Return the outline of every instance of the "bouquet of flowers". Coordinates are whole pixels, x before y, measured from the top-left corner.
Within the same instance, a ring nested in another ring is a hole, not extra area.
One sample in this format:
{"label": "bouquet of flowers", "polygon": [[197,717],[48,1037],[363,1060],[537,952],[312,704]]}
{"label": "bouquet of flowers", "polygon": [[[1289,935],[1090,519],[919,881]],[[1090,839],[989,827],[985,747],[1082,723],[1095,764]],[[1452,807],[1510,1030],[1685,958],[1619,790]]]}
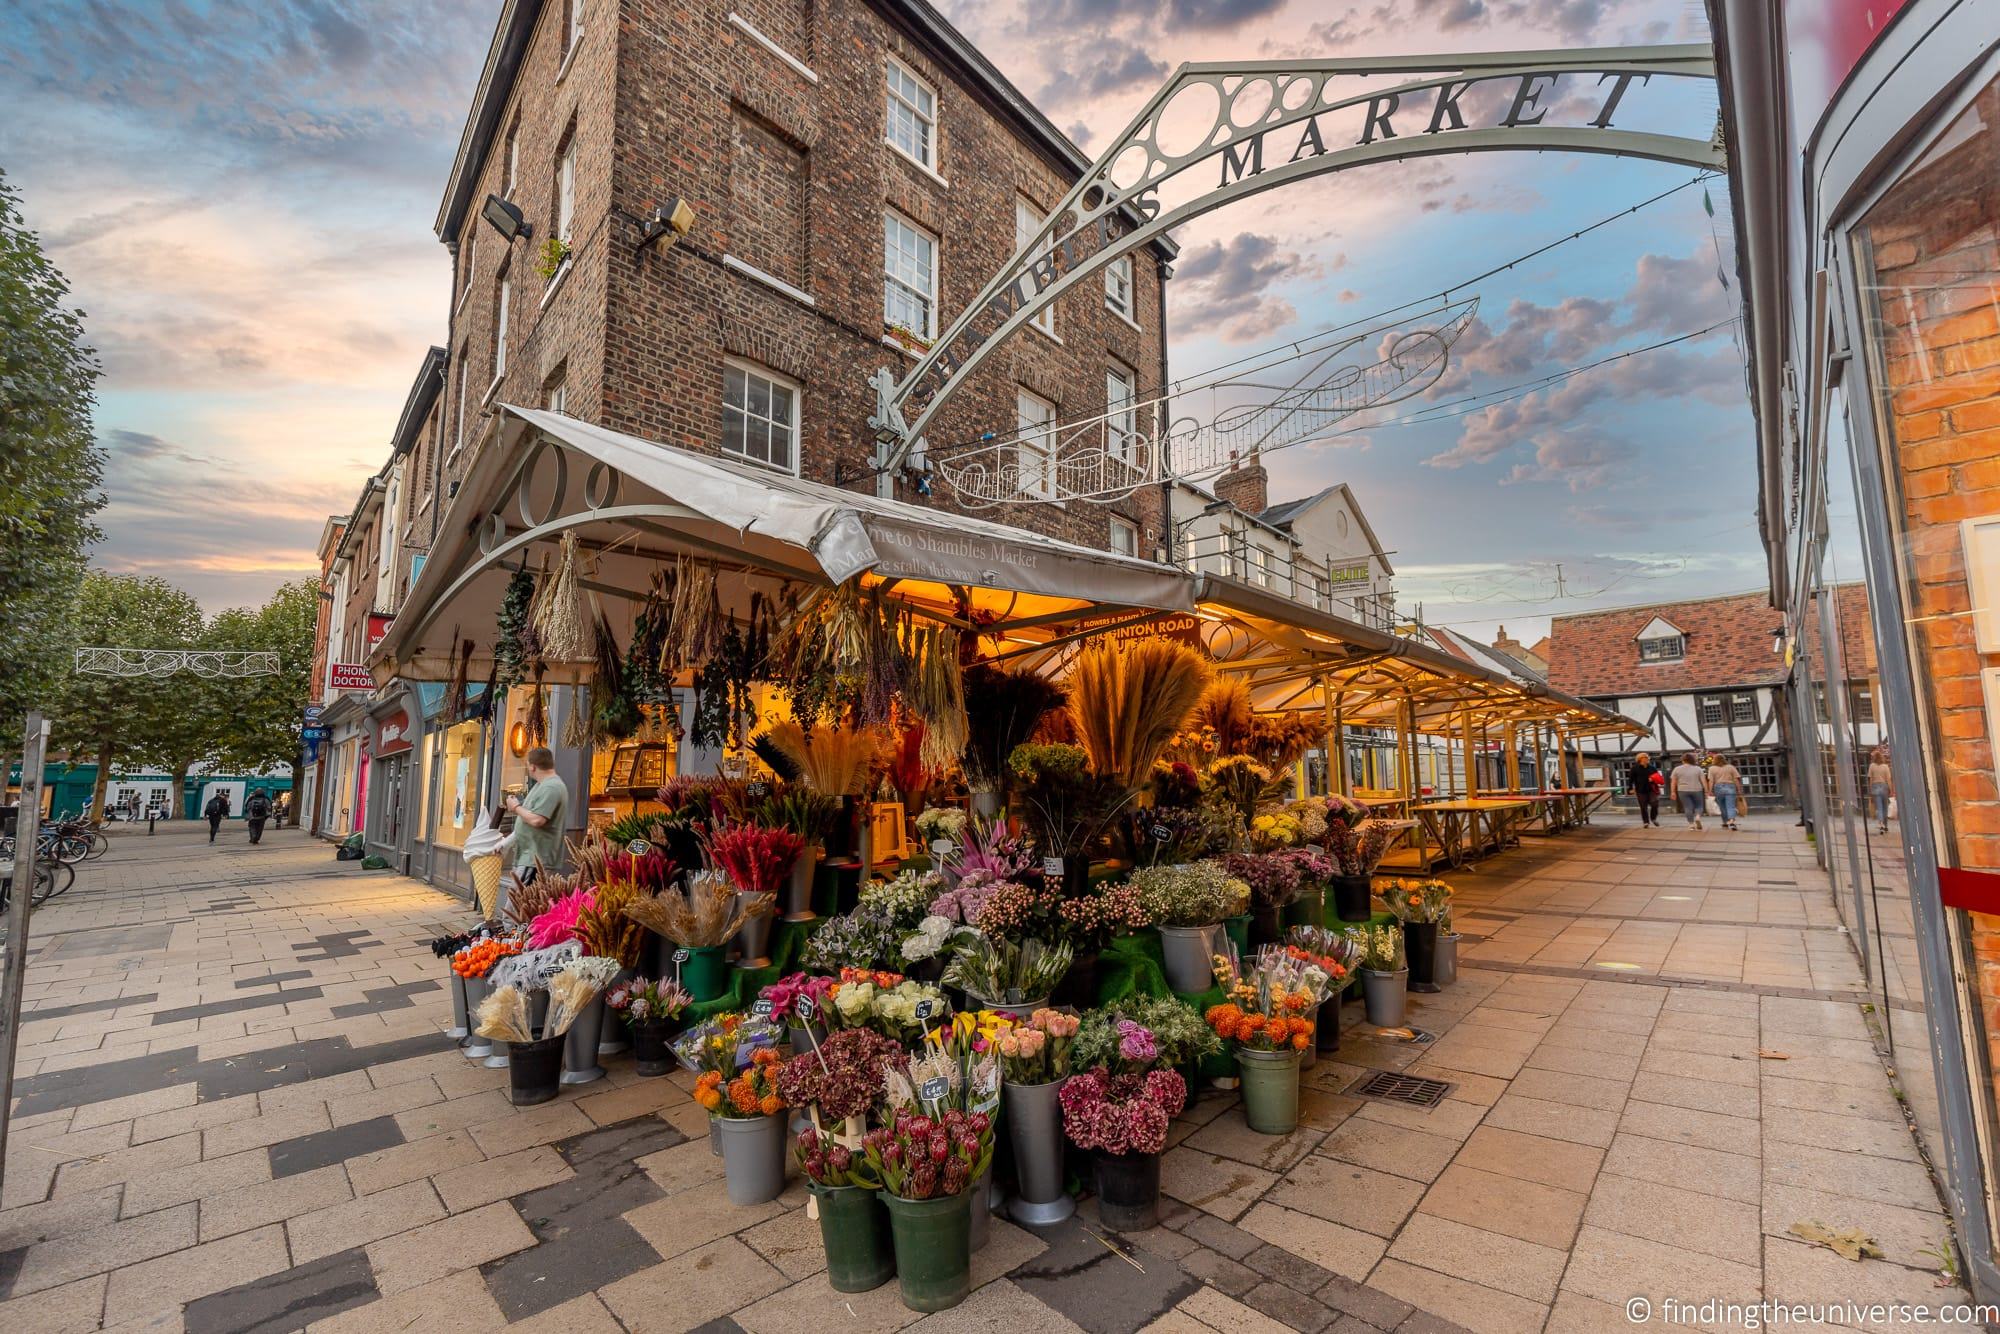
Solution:
{"label": "bouquet of flowers", "polygon": [[1431,878],[1420,880],[1396,880],[1382,896],[1389,909],[1401,922],[1439,923],[1442,930],[1449,925],[1453,890],[1445,882]]}
{"label": "bouquet of flowers", "polygon": [[712,1016],[677,1036],[672,1045],[676,1057],[685,1068],[698,1075],[712,1073],[727,1076],[750,1064],[760,1050],[776,1051],[784,1032],[775,1024],[763,1020],[747,1019],[741,1014],[727,1012]]}
{"label": "bouquet of flowers", "polygon": [[1169,1123],[1186,1105],[1186,1083],[1176,1070],[1151,1070],[1141,1074],[1114,1074],[1100,1067],[1073,1074],[1057,1094],[1067,1135],[1076,1146],[1109,1154],[1157,1154],[1164,1150]]}
{"label": "bouquet of flowers", "polygon": [[747,822],[733,823],[725,820],[717,824],[701,841],[708,866],[722,873],[740,894],[775,896],[786,888],[791,869],[806,845],[803,839],[789,829],[769,827]]}
{"label": "bouquet of flowers", "polygon": [[1225,858],[1223,864],[1228,874],[1247,883],[1250,887],[1256,908],[1267,911],[1283,907],[1297,897],[1302,880],[1301,869],[1297,862],[1284,854],[1232,853]]}
{"label": "bouquet of flowers", "polygon": [[1295,956],[1284,948],[1268,946],[1260,950],[1249,972],[1243,972],[1234,953],[1216,956],[1215,974],[1228,1000],[1209,1009],[1203,1017],[1222,1039],[1256,1051],[1306,1050],[1311,1044],[1315,1026],[1312,1017],[1328,994],[1331,978],[1306,957]]}
{"label": "bouquet of flowers", "polygon": [[1404,933],[1397,927],[1385,926],[1358,926],[1347,928],[1347,934],[1355,941],[1359,954],[1359,967],[1366,971],[1391,973],[1400,971],[1406,967]]}
{"label": "bouquet of flowers", "polygon": [[1323,885],[1338,873],[1338,869],[1331,857],[1318,847],[1303,844],[1279,854],[1297,867],[1302,885]]}
{"label": "bouquet of flowers", "polygon": [[[1158,1065],[1178,1068],[1192,1065],[1220,1051],[1221,1041],[1196,1010],[1173,996],[1151,997],[1133,996],[1105,1008],[1085,1012],[1072,1051],[1072,1063],[1078,1068],[1119,1066],[1122,1046],[1130,1030],[1121,1026],[1128,1024],[1144,1029],[1150,1037]],[[1135,1044],[1135,1050],[1144,1050],[1143,1044]]]}
{"label": "bouquet of flowers", "polygon": [[1310,844],[1317,844],[1324,838],[1328,824],[1328,798],[1314,796],[1304,798],[1288,803],[1284,808],[1285,813],[1299,822],[1301,833],[1301,841]]}
{"label": "bouquet of flowers", "polygon": [[990,886],[976,912],[968,916],[968,924],[993,937],[1057,939],[1061,937],[1064,923],[1063,910],[1064,903],[1060,885],[1051,881],[1038,881],[1032,885],[1015,881],[1002,881]]}
{"label": "bouquet of flowers", "polygon": [[1115,817],[1136,795],[1116,779],[1090,771],[1085,749],[1076,745],[1030,743],[1016,747],[1008,758],[1019,796],[1017,811],[1033,832],[1036,846],[1044,856],[1086,856]]}
{"label": "bouquet of flowers", "polygon": [[1216,862],[1204,861],[1185,864],[1145,867],[1133,872],[1129,883],[1143,911],[1155,925],[1173,927],[1211,926],[1229,916],[1247,886],[1240,893],[1228,872]]}
{"label": "bouquet of flowers", "polygon": [[1235,823],[1233,813],[1223,814],[1214,806],[1189,805],[1185,806],[1157,806],[1142,813],[1141,830],[1147,847],[1146,860],[1152,864],[1189,863],[1206,857],[1227,848]]}
{"label": "bouquet of flowers", "polygon": [[1288,934],[1288,948],[1319,968],[1329,977],[1329,992],[1336,990],[1349,979],[1359,959],[1359,949],[1355,941],[1345,930],[1321,926],[1299,925],[1291,928]]}
{"label": "bouquet of flowers", "polygon": [[957,860],[957,870],[962,878],[983,872],[993,881],[1008,880],[1032,867],[1033,858],[1025,843],[1008,829],[1004,821],[974,816],[966,824],[962,851]]}
{"label": "bouquet of flowers", "polygon": [[1069,1075],[1071,1046],[1080,1027],[1079,1017],[1048,1008],[1037,1009],[1025,1022],[1002,1029],[997,1036],[997,1046],[1007,1082],[1027,1085],[1048,1083],[1065,1078]]}
{"label": "bouquet of flowers", "polygon": [[1193,765],[1183,762],[1162,760],[1155,763],[1150,782],[1154,805],[1153,814],[1169,809],[1185,809],[1195,807],[1200,795],[1200,777]]}
{"label": "bouquet of flowers", "polygon": [[1062,934],[1076,950],[1101,949],[1114,936],[1150,925],[1151,921],[1135,889],[1127,882],[1097,882],[1084,896],[1062,899],[1060,910],[1063,927]]}
{"label": "bouquet of flowers", "polygon": [[882,1184],[869,1162],[864,1148],[853,1149],[808,1124],[797,1136],[796,1149],[802,1172],[812,1182],[825,1187],[856,1186],[873,1189]]}
{"label": "bouquet of flowers", "polygon": [[848,967],[867,969],[900,965],[903,933],[883,913],[857,908],[853,913],[828,918],[807,942],[801,957],[803,968],[816,973],[835,974]]}
{"label": "bouquet of flowers", "polygon": [[691,996],[679,983],[670,979],[654,981],[641,976],[614,984],[606,994],[606,1005],[627,1022],[635,1024],[674,1019],[691,1003]]}
{"label": "bouquet of flowers", "polygon": [[966,1113],[953,1108],[934,1118],[911,1110],[891,1110],[888,1123],[864,1136],[864,1147],[871,1174],[891,1193],[903,1199],[926,1199],[961,1195],[990,1163],[993,1149],[992,1119],[983,1113]]}
{"label": "bouquet of flowers", "polygon": [[782,1059],[773,1047],[760,1047],[752,1053],[749,1064],[732,1078],[726,1078],[720,1070],[707,1070],[698,1076],[693,1095],[696,1101],[713,1115],[735,1120],[774,1115],[784,1110],[786,1103],[778,1088],[778,1070]]}
{"label": "bouquet of flowers", "polygon": [[937,957],[946,947],[954,933],[961,929],[953,919],[945,916],[931,915],[924,918],[918,925],[915,931],[904,937],[901,948],[902,960],[907,963],[920,963]]}
{"label": "bouquet of flowers", "polygon": [[968,820],[968,812],[962,807],[927,807],[915,817],[915,827],[919,842],[928,850],[933,843],[942,840],[957,845],[963,839]]}
{"label": "bouquet of flowers", "polygon": [[868,1029],[850,1029],[833,1034],[818,1045],[817,1052],[799,1052],[783,1065],[778,1077],[778,1091],[787,1104],[795,1107],[816,1106],[820,1115],[837,1124],[867,1114],[884,1092],[885,1069],[904,1059],[901,1047],[890,1039]]}
{"label": "bouquet of flowers", "polygon": [[531,949],[541,950],[575,939],[579,918],[585,909],[594,905],[594,895],[590,889],[578,889],[555,900],[549,907],[530,922],[528,932],[528,944]]}
{"label": "bouquet of flowers", "polygon": [[888,881],[872,881],[859,891],[858,907],[887,919],[903,932],[912,929],[931,912],[931,903],[944,889],[943,877],[936,872],[904,870]]}
{"label": "bouquet of flowers", "polygon": [[994,938],[971,928],[959,928],[952,939],[955,954],[943,973],[943,983],[964,990],[968,996],[985,1004],[1020,1004],[1048,997],[1067,972],[1074,956],[1070,945],[1060,942],[1050,945],[1033,937],[1017,942],[1004,937]]}
{"label": "bouquet of flowers", "polygon": [[1304,840],[1304,824],[1287,810],[1257,814],[1250,822],[1249,830],[1253,847],[1266,852],[1294,847]]}
{"label": "bouquet of flowers", "polygon": [[1264,766],[1245,756],[1233,755],[1217,761],[1206,773],[1203,780],[1204,789],[1235,810],[1246,825],[1254,815],[1266,789],[1272,781],[1272,775]]}
{"label": "bouquet of flowers", "polygon": [[[906,1041],[946,1022],[950,1005],[939,988],[931,984],[902,980],[889,987],[881,987],[872,981],[844,981],[836,985],[825,1013],[830,1025],[847,1028],[870,1027],[892,1039]],[[922,1002],[930,1002],[928,1022],[918,1016],[917,1009]]]}
{"label": "bouquet of flowers", "polygon": [[802,996],[810,998],[818,1009],[823,1013],[836,985],[834,978],[797,972],[783,977],[760,990],[760,998],[769,1001],[774,1022],[792,1023],[797,1001]]}
{"label": "bouquet of flowers", "polygon": [[1386,822],[1374,820],[1368,807],[1348,797],[1332,794],[1327,797],[1324,845],[1341,875],[1356,876],[1371,874],[1385,850],[1392,832]]}
{"label": "bouquet of flowers", "polygon": [[962,873],[956,884],[937,896],[930,905],[929,912],[956,924],[973,924],[996,888],[1004,882],[990,870],[976,869]]}

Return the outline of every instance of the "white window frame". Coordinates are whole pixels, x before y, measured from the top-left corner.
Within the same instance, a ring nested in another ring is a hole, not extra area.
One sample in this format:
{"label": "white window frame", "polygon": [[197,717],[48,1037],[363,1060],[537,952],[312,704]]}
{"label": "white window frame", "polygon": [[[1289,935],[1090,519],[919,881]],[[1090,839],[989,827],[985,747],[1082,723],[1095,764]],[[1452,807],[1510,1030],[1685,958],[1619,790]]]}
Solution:
{"label": "white window frame", "polygon": [[1016,436],[1017,488],[1021,495],[1036,499],[1049,500],[1055,498],[1056,410],[1054,403],[1017,385],[1017,432]]}
{"label": "white window frame", "polygon": [[463,244],[464,266],[459,295],[454,310],[462,309],[466,298],[472,289],[476,276],[476,230],[469,231]]}
{"label": "white window frame", "polygon": [[[895,210],[884,210],[884,274],[885,284],[884,327],[901,329],[929,343],[937,337],[940,254],[938,238]],[[906,253],[914,257],[914,248],[907,252],[897,246],[897,228],[902,229],[929,246],[930,264],[928,275],[928,290],[921,289],[897,274],[891,261]],[[923,329],[913,329],[891,318],[889,296],[897,289],[924,306],[924,325]]]}
{"label": "white window frame", "polygon": [[558,83],[567,72],[580,42],[584,27],[584,16],[585,0],[565,0],[568,29],[568,39],[557,77]]}
{"label": "white window frame", "polygon": [[[1105,377],[1107,401],[1104,423],[1105,454],[1130,466],[1138,456],[1137,395],[1136,373],[1122,363],[1113,360],[1106,363]],[[1122,407],[1115,392],[1120,386],[1124,390]]]}
{"label": "white window frame", "polygon": [[561,415],[569,415],[567,411],[567,388],[566,378],[554,384],[545,396],[545,406],[548,411]]}
{"label": "white window frame", "polygon": [[378,603],[384,586],[382,581],[392,570],[396,545],[396,520],[403,506],[403,469],[400,464],[391,470],[386,485],[382,511],[382,522],[378,551]]}
{"label": "white window frame", "polygon": [[[725,457],[794,476],[799,475],[802,431],[803,390],[799,382],[752,361],[726,356],[722,408],[723,432],[719,447]],[[760,416],[749,411],[748,377],[760,378],[769,386],[785,390],[791,395],[792,411],[790,424],[789,464],[782,465],[730,447],[728,437],[729,413],[741,413],[746,421],[762,421],[772,430],[778,425],[770,414]],[[739,408],[728,402],[728,377],[733,370],[746,376],[745,404]]]}
{"label": "white window frame", "polygon": [[576,153],[576,135],[573,128],[557,166],[556,189],[556,223],[555,234],[566,246],[573,241],[575,221]]}
{"label": "white window frame", "polygon": [[[1108,549],[1115,554],[1137,557],[1139,553],[1140,528],[1135,522],[1113,515],[1109,518]],[[1125,546],[1121,547],[1119,539],[1122,534],[1125,539]]]}
{"label": "white window frame", "polygon": [[503,198],[512,202],[518,185],[519,175],[519,123],[518,118],[509,132],[506,147],[505,179],[501,193]]}
{"label": "white window frame", "polygon": [[[885,65],[885,117],[884,140],[894,150],[919,166],[934,173],[938,170],[938,98],[936,88],[900,59],[890,55]],[[921,142],[909,147],[896,141],[897,108],[902,109],[914,125]],[[913,84],[917,100],[905,95],[898,89],[896,77],[899,73]],[[928,97],[930,109],[927,114],[919,103],[922,97]]]}
{"label": "white window frame", "polygon": [[1136,325],[1136,294],[1132,256],[1128,254],[1119,257],[1105,267],[1105,301],[1107,309],[1129,323]]}
{"label": "white window frame", "polygon": [[447,461],[447,466],[462,456],[466,435],[465,429],[467,410],[467,387],[469,376],[468,358],[462,352],[458,360],[458,377],[454,444]]}
{"label": "white window frame", "polygon": [[[1641,664],[1661,664],[1684,661],[1686,653],[1686,636],[1681,634],[1673,636],[1660,636],[1638,640]],[[1662,646],[1649,652],[1650,645]],[[1668,644],[1673,647],[1670,653],[1667,648]]]}
{"label": "white window frame", "polygon": [[[1018,252],[1040,233],[1047,216],[1027,197],[1017,194],[1015,215],[1016,235],[1016,251]],[[1060,342],[1056,335],[1054,303],[1045,305],[1029,322],[1029,326]],[[1032,265],[1051,253],[1052,245],[1046,237],[1042,244],[1029,255],[1028,263]]]}
{"label": "white window frame", "polygon": [[[1738,726],[1755,726],[1758,716],[1758,704],[1756,696],[1752,694],[1736,694],[1731,697],[1729,708],[1729,723]],[[1747,711],[1748,717],[1738,716]]]}
{"label": "white window frame", "polygon": [[497,303],[493,365],[493,381],[496,386],[507,371],[507,339],[509,330],[511,299],[511,273],[503,273],[499,280]]}

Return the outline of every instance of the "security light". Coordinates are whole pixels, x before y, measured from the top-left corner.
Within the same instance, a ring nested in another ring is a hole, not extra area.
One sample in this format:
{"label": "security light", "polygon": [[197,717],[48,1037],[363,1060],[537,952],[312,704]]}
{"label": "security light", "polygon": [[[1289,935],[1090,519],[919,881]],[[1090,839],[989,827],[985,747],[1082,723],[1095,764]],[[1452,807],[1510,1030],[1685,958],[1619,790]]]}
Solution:
{"label": "security light", "polygon": [[533,229],[517,205],[497,195],[490,194],[481,209],[481,216],[488,222],[510,243],[517,239],[531,237]]}
{"label": "security light", "polygon": [[656,244],[663,251],[691,230],[695,220],[695,212],[684,198],[676,197],[667,204],[656,209],[651,217],[647,218],[642,225],[642,238],[638,248],[642,250]]}

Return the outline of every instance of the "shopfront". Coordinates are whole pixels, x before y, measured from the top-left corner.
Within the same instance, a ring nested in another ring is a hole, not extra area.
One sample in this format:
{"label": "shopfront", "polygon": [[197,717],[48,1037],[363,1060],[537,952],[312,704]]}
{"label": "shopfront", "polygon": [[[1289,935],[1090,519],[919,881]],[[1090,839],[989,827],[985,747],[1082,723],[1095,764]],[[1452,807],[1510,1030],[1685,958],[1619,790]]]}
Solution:
{"label": "shopfront", "polygon": [[367,804],[364,830],[366,851],[389,862],[394,869],[407,873],[410,869],[412,816],[415,797],[412,764],[422,732],[422,712],[413,689],[398,682],[370,706],[367,719],[372,762],[369,784],[374,797]]}
{"label": "shopfront", "polygon": [[2000,1292],[1995,1236],[1996,1037],[2000,1037],[2000,797],[1993,766],[2000,739],[2000,21],[1982,0],[1792,0],[1711,0],[1716,30],[1759,436],[1763,520],[1774,597],[1783,614],[1795,773],[1837,901],[1865,962],[1910,1107],[1948,1189],[1971,1279],[1983,1300]]}

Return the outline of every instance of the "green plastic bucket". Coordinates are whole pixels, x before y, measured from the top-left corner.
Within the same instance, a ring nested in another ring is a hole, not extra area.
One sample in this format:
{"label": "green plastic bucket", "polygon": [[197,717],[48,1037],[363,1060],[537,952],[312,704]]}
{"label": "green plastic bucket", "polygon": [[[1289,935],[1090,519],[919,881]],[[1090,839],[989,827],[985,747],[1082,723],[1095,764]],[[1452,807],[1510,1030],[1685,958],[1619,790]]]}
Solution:
{"label": "green plastic bucket", "polygon": [[970,1193],[924,1200],[904,1200],[885,1191],[880,1196],[890,1215],[897,1273],[902,1301],[911,1310],[934,1313],[960,1304],[970,1293]]}
{"label": "green plastic bucket", "polygon": [[889,1216],[877,1190],[856,1186],[824,1186],[808,1183],[808,1188],[818,1202],[819,1222],[826,1256],[829,1284],[838,1292],[870,1291],[887,1282],[896,1273],[895,1250]]}
{"label": "green plastic bucket", "polygon": [[1246,1119],[1251,1129],[1260,1133],[1277,1135],[1291,1133],[1298,1124],[1299,1088],[1299,1055],[1298,1051],[1266,1052],[1238,1048],[1237,1057]]}
{"label": "green plastic bucket", "polygon": [[726,946],[690,947],[688,960],[680,966],[680,980],[695,1002],[702,1002],[713,1000],[726,994],[730,981]]}
{"label": "green plastic bucket", "polygon": [[1282,908],[1282,924],[1287,928],[1298,925],[1323,926],[1324,910],[1324,886],[1318,883],[1308,883],[1302,886],[1297,897]]}
{"label": "green plastic bucket", "polygon": [[1251,918],[1249,913],[1226,918],[1222,925],[1228,940],[1234,944],[1240,957],[1248,958],[1250,954],[1249,934]]}

